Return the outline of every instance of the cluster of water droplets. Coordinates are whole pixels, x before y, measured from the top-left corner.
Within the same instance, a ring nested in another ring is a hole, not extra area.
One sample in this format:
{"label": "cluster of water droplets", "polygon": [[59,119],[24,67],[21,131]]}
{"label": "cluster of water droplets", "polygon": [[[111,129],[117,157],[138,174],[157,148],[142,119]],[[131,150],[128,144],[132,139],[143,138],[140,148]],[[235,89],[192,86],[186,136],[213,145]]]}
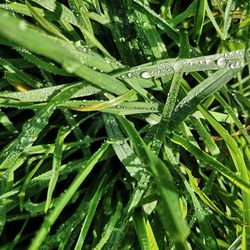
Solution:
{"label": "cluster of water droplets", "polygon": [[236,50],[236,51],[225,53],[220,56],[217,60],[216,63],[219,69],[220,68],[228,68],[228,67],[232,69],[238,68],[242,68],[245,66],[244,57],[244,51],[242,50]]}
{"label": "cluster of water droplets", "polygon": [[142,67],[136,68],[128,72],[124,73],[121,77],[125,79],[135,77],[140,77],[144,79],[150,79],[154,77],[158,77],[163,76],[167,74],[172,74],[176,72],[190,72],[194,71],[213,70],[227,68],[235,69],[236,68],[242,68],[245,66],[244,57],[244,50],[238,50],[230,52],[211,56],[199,57],[190,59],[176,60],[171,62],[163,63],[156,65],[152,65],[150,68],[146,66],[144,71]]}

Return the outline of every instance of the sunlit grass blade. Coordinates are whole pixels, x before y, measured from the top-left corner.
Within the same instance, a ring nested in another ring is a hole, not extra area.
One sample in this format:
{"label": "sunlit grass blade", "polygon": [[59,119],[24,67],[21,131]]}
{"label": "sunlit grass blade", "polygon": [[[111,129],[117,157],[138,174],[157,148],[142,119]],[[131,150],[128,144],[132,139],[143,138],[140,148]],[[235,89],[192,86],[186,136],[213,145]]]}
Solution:
{"label": "sunlit grass blade", "polygon": [[171,123],[169,127],[174,128],[189,115],[193,113],[197,107],[197,105],[201,103],[204,99],[210,96],[220,89],[221,88],[233,78],[239,69],[235,70],[233,70],[229,68],[230,69],[223,69],[219,70],[212,75],[206,79],[201,83],[188,92],[187,96],[182,99],[178,104],[175,109],[171,118]]}
{"label": "sunlit grass blade", "polygon": [[[49,117],[51,116],[55,109],[58,104],[68,99],[77,91],[81,88],[81,84],[78,84],[66,87],[58,94],[53,98],[51,100],[46,106],[38,111],[35,115],[23,125],[22,131],[15,140],[14,140],[2,150],[0,157],[0,161],[1,163],[0,168],[6,172],[4,176],[8,177],[8,173],[9,175],[15,167],[12,163],[16,161],[24,151],[26,148],[30,147],[37,138],[40,133],[44,128],[47,125]],[[2,180],[1,187],[4,191],[7,187],[5,181]],[[11,168],[8,166],[12,166]]]}
{"label": "sunlit grass blade", "polygon": [[145,215],[142,209],[137,209],[134,214],[133,219],[136,232],[138,236],[138,239],[140,243],[141,249],[145,250],[148,249],[155,249],[155,250],[159,249],[156,242],[152,229],[149,222],[145,216]]}
{"label": "sunlit grass blade", "polygon": [[250,193],[250,186],[249,182],[244,179],[245,178],[240,177],[235,173],[231,170],[218,161],[195,146],[186,139],[182,138],[182,137],[175,134],[170,137],[171,140],[176,143],[180,145],[192,153],[195,157],[213,167],[217,170],[234,184],[240,188],[244,191],[248,193]]}
{"label": "sunlit grass blade", "polygon": [[150,151],[140,136],[131,123],[122,117],[117,118],[121,124],[124,128],[129,137],[134,143],[135,149],[139,157],[145,165],[147,165],[152,172],[155,181],[161,194],[162,209],[163,207],[165,211],[165,214],[168,210],[168,219],[163,216],[163,210],[160,210],[159,212],[165,224],[164,226],[167,231],[174,242],[179,249],[188,249],[186,243],[186,239],[189,231],[185,222],[181,214],[178,198],[171,174],[166,165],[156,156]]}
{"label": "sunlit grass blade", "polygon": [[41,15],[37,12],[35,8],[26,0],[25,2],[31,14],[34,18],[41,26],[44,29],[48,32],[62,39],[67,40],[68,40],[55,25],[47,20]]}
{"label": "sunlit grass blade", "polygon": [[98,184],[95,190],[94,196],[91,199],[89,203],[87,214],[81,228],[80,234],[79,235],[74,249],[77,250],[81,250],[83,246],[86,236],[90,226],[92,220],[95,214],[97,206],[100,200],[102,195],[108,178],[106,174],[104,174],[101,180],[97,182]]}
{"label": "sunlit grass blade", "polygon": [[129,99],[137,93],[133,90],[130,90],[122,95],[112,99],[108,101],[102,102],[101,103],[88,106],[82,107],[76,108],[78,107],[70,107],[70,109],[82,112],[98,110],[103,110],[103,109],[118,105],[123,102]]}

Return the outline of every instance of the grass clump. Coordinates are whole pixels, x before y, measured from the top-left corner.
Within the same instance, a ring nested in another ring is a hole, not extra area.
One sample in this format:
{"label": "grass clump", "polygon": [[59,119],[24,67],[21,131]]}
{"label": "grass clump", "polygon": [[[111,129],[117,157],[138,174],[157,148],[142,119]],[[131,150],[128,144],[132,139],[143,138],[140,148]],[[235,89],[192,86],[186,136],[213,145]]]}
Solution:
{"label": "grass clump", "polygon": [[250,54],[249,39],[249,3],[245,1],[159,1],[125,0],[121,1],[75,0],[62,1],[41,0],[21,1],[1,1],[0,6],[0,69],[1,75],[0,104],[1,142],[0,165],[0,249],[226,249],[250,249],[250,187],[249,176],[250,156],[249,115],[250,106],[249,69]]}

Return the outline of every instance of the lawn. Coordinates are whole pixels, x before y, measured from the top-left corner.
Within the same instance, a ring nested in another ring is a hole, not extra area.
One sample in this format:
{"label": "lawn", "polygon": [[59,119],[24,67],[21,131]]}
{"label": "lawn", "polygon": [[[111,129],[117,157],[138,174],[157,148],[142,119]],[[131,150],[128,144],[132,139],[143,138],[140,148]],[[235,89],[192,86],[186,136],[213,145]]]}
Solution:
{"label": "lawn", "polygon": [[31,250],[74,249],[91,249],[196,250],[250,250],[250,51],[250,2],[243,0],[175,0],[18,0],[1,0],[0,6],[0,250],[25,249]]}

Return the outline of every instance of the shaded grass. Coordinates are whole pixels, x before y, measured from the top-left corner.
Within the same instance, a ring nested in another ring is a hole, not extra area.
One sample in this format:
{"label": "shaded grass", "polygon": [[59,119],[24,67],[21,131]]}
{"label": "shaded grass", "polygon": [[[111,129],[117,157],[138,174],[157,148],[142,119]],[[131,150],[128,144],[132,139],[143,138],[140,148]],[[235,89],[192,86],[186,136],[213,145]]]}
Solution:
{"label": "shaded grass", "polygon": [[0,106],[1,143],[0,164],[0,249],[158,249],[250,249],[250,195],[249,166],[250,160],[249,105],[249,2],[235,0],[218,2],[210,1],[152,1],[130,0],[121,1],[75,0],[64,1],[35,0],[0,3],[0,67],[1,73]]}

